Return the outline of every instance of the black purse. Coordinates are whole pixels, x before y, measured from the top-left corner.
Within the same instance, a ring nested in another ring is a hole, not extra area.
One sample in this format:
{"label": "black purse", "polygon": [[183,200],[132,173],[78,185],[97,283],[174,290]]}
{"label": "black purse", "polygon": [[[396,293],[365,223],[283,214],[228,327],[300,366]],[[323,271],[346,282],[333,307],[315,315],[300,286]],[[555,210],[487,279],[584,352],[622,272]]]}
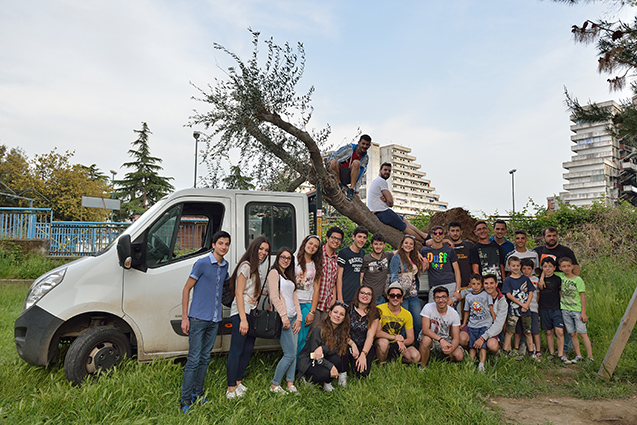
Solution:
{"label": "black purse", "polygon": [[[271,306],[269,295],[263,295],[263,291],[262,289],[259,301],[256,308],[251,311],[250,316],[250,323],[247,335],[252,337],[268,339],[280,339],[282,328],[282,321],[280,316]],[[280,289],[280,279],[279,281],[279,291]]]}
{"label": "black purse", "polygon": [[229,280],[225,280],[223,285],[222,292],[221,301],[223,305],[227,307],[231,307],[234,299],[235,298],[233,294],[232,293],[230,286],[230,280],[228,279]]}

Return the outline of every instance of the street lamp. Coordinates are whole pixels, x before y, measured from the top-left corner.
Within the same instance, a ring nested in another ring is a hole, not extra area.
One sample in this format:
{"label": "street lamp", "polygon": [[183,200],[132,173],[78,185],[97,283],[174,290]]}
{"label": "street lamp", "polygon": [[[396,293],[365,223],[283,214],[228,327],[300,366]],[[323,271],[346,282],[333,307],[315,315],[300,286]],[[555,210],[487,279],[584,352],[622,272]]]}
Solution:
{"label": "street lamp", "polygon": [[197,154],[198,140],[202,133],[198,131],[193,131],[193,136],[195,140],[195,153],[194,174],[194,180],[193,187],[196,188],[197,170]]}
{"label": "street lamp", "polygon": [[516,169],[511,169],[509,172],[510,175],[511,173],[511,177],[512,197],[512,212],[515,213],[515,200],[514,181],[514,173],[518,170]]}
{"label": "street lamp", "polygon": [[115,197],[114,196],[114,183],[115,175],[118,173],[114,170],[110,170],[110,172],[112,175],[111,193],[111,198]]}

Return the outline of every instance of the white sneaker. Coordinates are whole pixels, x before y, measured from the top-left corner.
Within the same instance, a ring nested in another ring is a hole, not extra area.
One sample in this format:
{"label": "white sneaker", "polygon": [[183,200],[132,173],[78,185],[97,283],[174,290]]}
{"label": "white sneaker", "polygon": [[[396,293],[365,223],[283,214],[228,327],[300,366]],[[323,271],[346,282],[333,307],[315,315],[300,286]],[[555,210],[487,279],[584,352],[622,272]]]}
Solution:
{"label": "white sneaker", "polygon": [[334,388],[331,382],[327,382],[329,383],[324,383],[323,387],[326,392],[330,392],[334,391]]}
{"label": "white sneaker", "polygon": [[240,393],[244,393],[249,389],[241,383],[240,382],[237,386],[236,390],[242,392]]}
{"label": "white sneaker", "polygon": [[274,393],[281,394],[287,394],[287,392],[279,385],[278,385],[274,387],[270,387],[270,391]]}
{"label": "white sneaker", "polygon": [[347,372],[343,372],[338,374],[338,385],[345,387],[347,384]]}
{"label": "white sneaker", "polygon": [[293,385],[289,386],[288,385],[287,389],[289,393],[298,393],[298,389]]}
{"label": "white sneaker", "polygon": [[485,372],[485,367],[483,363],[480,363],[478,366],[477,371],[480,372]]}
{"label": "white sneaker", "polygon": [[234,392],[226,391],[226,398],[229,399],[233,399],[238,397],[235,390]]}

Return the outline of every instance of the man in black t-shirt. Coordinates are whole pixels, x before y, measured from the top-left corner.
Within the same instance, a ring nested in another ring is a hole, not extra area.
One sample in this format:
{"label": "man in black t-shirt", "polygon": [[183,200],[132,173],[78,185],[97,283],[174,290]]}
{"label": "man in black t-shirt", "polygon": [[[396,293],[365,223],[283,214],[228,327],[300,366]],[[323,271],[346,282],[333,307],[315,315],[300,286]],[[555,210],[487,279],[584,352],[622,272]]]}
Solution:
{"label": "man in black t-shirt", "polygon": [[363,248],[367,241],[368,235],[368,230],[362,226],[358,226],[353,233],[353,243],[349,246],[339,251],[337,260],[338,264],[338,271],[336,284],[337,292],[337,300],[349,304],[352,300],[356,291],[360,287],[361,278],[360,276],[365,252]]}
{"label": "man in black t-shirt", "polygon": [[[542,235],[545,245],[534,248],[538,255],[540,263],[544,258],[549,257],[553,258],[556,262],[562,257],[567,257],[571,259],[573,266],[573,274],[580,276],[580,268],[574,253],[571,249],[558,243],[558,233],[556,228],[550,226],[543,229]],[[556,271],[560,271],[558,264]]]}
{"label": "man in black t-shirt", "polygon": [[504,255],[502,249],[498,243],[494,241],[489,241],[489,228],[485,221],[476,221],[474,228],[474,232],[478,238],[478,242],[471,247],[470,252],[470,263],[472,267],[472,272],[480,274],[483,276],[490,274],[496,275],[498,282],[498,288],[501,289],[503,281],[505,275],[504,270]]}
{"label": "man in black t-shirt", "polygon": [[469,286],[469,279],[472,272],[470,261],[469,262],[470,249],[473,245],[472,241],[462,239],[462,224],[457,221],[451,221],[448,226],[448,237],[454,245],[453,248],[457,255],[458,259],[458,265],[460,269],[461,277],[461,287],[465,288]]}

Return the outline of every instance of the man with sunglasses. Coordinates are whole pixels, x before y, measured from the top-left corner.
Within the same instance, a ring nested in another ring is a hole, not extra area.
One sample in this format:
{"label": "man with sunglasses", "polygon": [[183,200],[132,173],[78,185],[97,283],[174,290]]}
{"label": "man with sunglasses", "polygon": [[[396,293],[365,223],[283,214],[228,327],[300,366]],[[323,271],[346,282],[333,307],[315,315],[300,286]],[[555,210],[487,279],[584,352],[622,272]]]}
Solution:
{"label": "man with sunglasses", "polygon": [[431,228],[431,233],[432,241],[431,246],[424,246],[421,250],[422,257],[429,263],[428,272],[430,290],[428,298],[429,303],[433,300],[434,292],[435,288],[442,286],[447,289],[448,294],[452,294],[448,299],[448,304],[453,305],[454,301],[461,301],[461,277],[457,254],[454,249],[443,244],[444,230],[442,226],[436,225]]}
{"label": "man with sunglasses", "polygon": [[420,353],[415,347],[411,346],[415,340],[413,326],[413,319],[411,313],[401,306],[404,295],[404,291],[400,283],[394,282],[387,289],[388,303],[382,304],[377,307],[380,313],[380,325],[376,333],[376,356],[380,362],[394,359],[402,354],[402,362],[408,364],[420,362]]}

